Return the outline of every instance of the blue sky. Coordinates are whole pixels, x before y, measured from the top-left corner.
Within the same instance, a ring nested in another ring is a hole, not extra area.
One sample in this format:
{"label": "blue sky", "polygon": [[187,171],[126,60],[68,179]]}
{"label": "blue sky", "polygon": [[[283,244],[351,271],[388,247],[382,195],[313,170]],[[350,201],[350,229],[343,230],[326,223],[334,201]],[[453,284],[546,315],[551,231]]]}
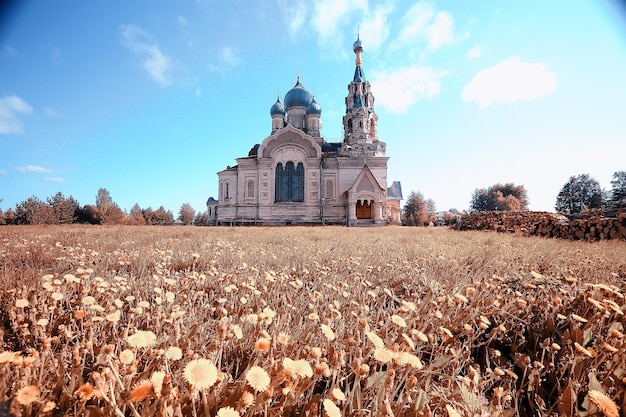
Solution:
{"label": "blue sky", "polygon": [[352,46],[359,29],[364,48],[363,66],[376,100],[379,138],[387,143],[388,180],[401,180],[405,196],[416,190],[435,201],[439,210],[467,209],[474,189],[510,182],[527,187],[531,210],[553,210],[557,193],[572,174],[588,173],[609,190],[613,172],[626,169],[626,13],[618,1],[400,1],[344,0],[300,1],[274,0],[244,1],[162,1],[102,2],[34,0],[14,3],[0,14],[0,208],[4,210],[34,195],[43,200],[59,191],[75,197],[81,205],[94,204],[98,188],[105,187],[121,208],[163,206],[177,214],[182,203],[189,203],[197,210],[204,210],[207,197],[217,195],[217,173],[245,154],[271,132],[270,107],[295,84],[297,74],[322,107],[323,136],[331,141],[341,139],[345,95],[355,67]]}

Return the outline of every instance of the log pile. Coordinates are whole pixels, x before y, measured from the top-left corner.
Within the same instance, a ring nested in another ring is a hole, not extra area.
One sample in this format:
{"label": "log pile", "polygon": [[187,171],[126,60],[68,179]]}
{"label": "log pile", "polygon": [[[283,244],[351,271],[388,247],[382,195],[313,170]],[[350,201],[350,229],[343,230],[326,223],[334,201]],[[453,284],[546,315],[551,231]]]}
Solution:
{"label": "log pile", "polygon": [[499,232],[521,233],[525,235],[576,240],[587,240],[592,241],[609,239],[620,240],[626,240],[626,212],[622,209],[618,209],[608,217],[601,212],[593,212],[569,218],[563,215],[545,212],[477,212],[466,215],[453,227],[459,230],[491,230]]}

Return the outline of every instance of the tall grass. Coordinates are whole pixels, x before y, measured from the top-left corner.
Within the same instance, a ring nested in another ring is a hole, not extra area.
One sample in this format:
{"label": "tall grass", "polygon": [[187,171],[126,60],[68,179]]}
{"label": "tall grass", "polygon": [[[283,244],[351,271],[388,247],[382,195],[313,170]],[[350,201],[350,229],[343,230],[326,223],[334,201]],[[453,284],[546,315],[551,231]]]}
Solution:
{"label": "tall grass", "polygon": [[437,228],[399,228],[361,229],[334,227],[256,228],[56,227],[0,227],[0,403],[17,415],[181,416],[290,415],[486,416],[491,415],[612,415],[622,403],[626,381],[623,338],[624,280],[626,276],[626,246],[621,242],[573,242],[480,232],[458,232]]}

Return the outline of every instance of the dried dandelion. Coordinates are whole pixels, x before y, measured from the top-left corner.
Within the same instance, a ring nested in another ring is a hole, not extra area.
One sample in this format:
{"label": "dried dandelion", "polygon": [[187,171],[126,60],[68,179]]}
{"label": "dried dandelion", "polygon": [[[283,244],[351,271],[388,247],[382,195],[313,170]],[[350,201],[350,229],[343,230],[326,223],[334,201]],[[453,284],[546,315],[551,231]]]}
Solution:
{"label": "dried dandelion", "polygon": [[29,385],[18,390],[14,398],[17,403],[23,406],[27,406],[39,400],[40,391],[38,387],[33,385]]}
{"label": "dried dandelion", "polygon": [[149,380],[143,380],[138,382],[131,391],[128,400],[130,402],[140,402],[142,401],[152,394],[153,390],[153,383]]}
{"label": "dried dandelion", "polygon": [[150,379],[151,383],[152,381],[154,392],[158,399],[159,397],[160,399],[163,386],[163,383],[166,375],[165,372],[161,371],[155,371],[152,375]]}
{"label": "dried dandelion", "polygon": [[156,341],[156,335],[151,331],[141,331],[141,330],[136,332],[136,333],[132,335],[127,337],[127,341],[131,347],[139,348],[143,348],[152,346]]}
{"label": "dried dandelion", "polygon": [[133,363],[135,359],[135,354],[132,350],[128,349],[126,349],[120,353],[119,358],[120,362],[121,362],[126,365],[129,365]]}
{"label": "dried dandelion", "polygon": [[173,346],[168,348],[165,354],[168,359],[174,361],[180,360],[181,359],[183,355],[182,350],[178,347]]}
{"label": "dried dandelion", "polygon": [[329,399],[325,399],[323,400],[323,404],[324,416],[327,417],[341,417],[341,411],[333,401]]}
{"label": "dried dandelion", "polygon": [[217,417],[240,417],[240,413],[232,407],[228,406],[226,407],[220,408],[217,413]]}
{"label": "dried dandelion", "polygon": [[29,305],[29,301],[26,299],[17,299],[15,303],[15,306],[18,308],[24,308],[28,306]]}
{"label": "dried dandelion", "polygon": [[329,326],[325,324],[321,324],[321,329],[326,338],[330,341],[332,341],[335,339],[335,335],[333,331]]}
{"label": "dried dandelion", "polygon": [[290,339],[290,337],[287,333],[283,332],[280,332],[276,340],[277,340],[277,343],[284,346],[288,344]]}
{"label": "dried dandelion", "polygon": [[337,401],[344,401],[346,398],[344,393],[338,388],[333,388],[331,392],[331,396]]}
{"label": "dried dandelion", "polygon": [[254,400],[255,400],[254,396],[251,392],[247,391],[244,391],[241,396],[239,402],[241,405],[241,407],[246,408],[251,406],[254,405]]}
{"label": "dried dandelion", "polygon": [[189,362],[185,368],[184,375],[185,380],[195,389],[200,390],[208,388],[214,385],[217,380],[218,371],[215,365],[210,361],[206,359],[196,359]]}
{"label": "dried dandelion", "polygon": [[91,383],[86,383],[82,385],[74,392],[75,396],[82,400],[86,401],[92,398],[95,394],[94,389]]}
{"label": "dried dandelion", "polygon": [[407,326],[406,322],[401,316],[397,315],[392,315],[391,317],[391,321],[399,326],[404,328],[405,327]]}
{"label": "dried dandelion", "polygon": [[619,417],[619,409],[613,400],[605,394],[599,391],[595,390],[589,390],[588,395],[589,400],[607,417]]}
{"label": "dried dandelion", "polygon": [[376,348],[384,348],[384,343],[382,339],[375,333],[371,331],[369,331],[365,333],[368,338]]}
{"label": "dried dandelion", "polygon": [[269,386],[271,381],[270,377],[266,371],[262,368],[257,366],[252,366],[246,373],[245,378],[249,386],[253,388],[257,392],[262,392],[266,390]]}
{"label": "dried dandelion", "polygon": [[263,337],[261,337],[256,341],[255,346],[255,350],[258,352],[264,352],[268,350],[271,346],[271,340],[267,338]]}

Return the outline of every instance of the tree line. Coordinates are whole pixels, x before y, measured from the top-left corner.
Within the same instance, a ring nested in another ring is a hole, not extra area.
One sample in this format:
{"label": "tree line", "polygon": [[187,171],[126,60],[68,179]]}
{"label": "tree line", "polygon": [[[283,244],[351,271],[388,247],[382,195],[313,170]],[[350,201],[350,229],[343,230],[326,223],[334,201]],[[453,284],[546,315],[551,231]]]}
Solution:
{"label": "tree line", "polygon": [[[611,182],[612,189],[608,191],[601,188],[600,183],[588,174],[582,174],[571,176],[561,189],[556,198],[555,211],[567,214],[579,214],[595,209],[606,209],[622,207],[626,207],[626,171],[618,171],[613,174]],[[493,211],[527,211],[529,202],[527,192],[524,186],[511,183],[503,184],[498,183],[492,186],[474,190],[468,212]],[[456,209],[450,209],[437,218],[435,204],[431,199],[427,199],[419,192],[412,192],[406,200],[402,213],[402,221],[404,225],[415,226],[423,226],[441,223],[448,225],[453,224],[457,221],[460,214]]]}
{"label": "tree line", "polygon": [[[14,209],[10,208],[4,212],[0,209],[0,225],[12,224],[16,225],[39,224],[81,224],[120,225],[172,225],[176,222],[173,213],[161,206],[155,210],[150,207],[142,208],[136,203],[127,214],[113,200],[107,188],[99,188],[94,205],[88,204],[81,206],[75,198],[71,196],[67,197],[59,192],[43,201],[37,197],[33,196],[17,204]],[[184,225],[206,225],[208,218],[207,212],[196,212],[189,203],[184,203],[180,208],[177,219]]]}

